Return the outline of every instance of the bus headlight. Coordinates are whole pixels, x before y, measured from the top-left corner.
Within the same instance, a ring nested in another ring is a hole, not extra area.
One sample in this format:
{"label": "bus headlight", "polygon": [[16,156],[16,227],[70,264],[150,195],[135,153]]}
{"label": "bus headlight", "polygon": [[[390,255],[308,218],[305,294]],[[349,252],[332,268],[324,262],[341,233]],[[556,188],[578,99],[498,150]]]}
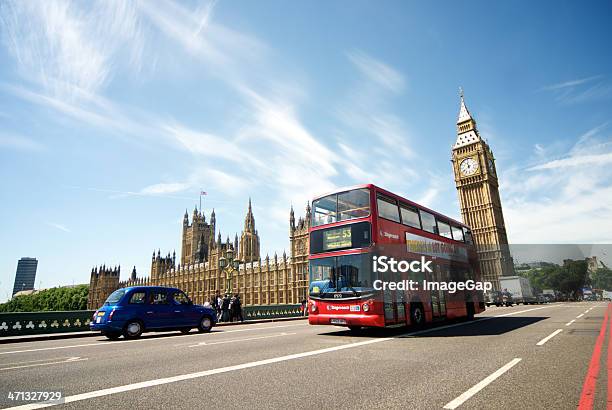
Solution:
{"label": "bus headlight", "polygon": [[317,307],[315,303],[313,302],[311,302],[311,312],[313,312],[313,313],[317,311]]}
{"label": "bus headlight", "polygon": [[368,312],[370,309],[370,307],[368,303],[367,302],[363,304],[363,310],[364,312]]}

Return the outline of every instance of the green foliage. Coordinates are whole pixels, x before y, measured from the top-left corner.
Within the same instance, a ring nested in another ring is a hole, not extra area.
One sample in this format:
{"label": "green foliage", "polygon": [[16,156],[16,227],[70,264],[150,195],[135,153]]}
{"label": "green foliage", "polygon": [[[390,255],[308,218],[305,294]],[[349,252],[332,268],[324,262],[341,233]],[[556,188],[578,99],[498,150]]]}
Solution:
{"label": "green foliage", "polygon": [[589,284],[587,272],[587,263],[582,259],[577,261],[571,261],[563,266],[550,264],[541,268],[533,268],[528,270],[520,271],[519,274],[524,277],[528,278],[533,288],[540,289],[551,289],[563,292],[569,294],[578,294],[582,287]]}
{"label": "green foliage", "polygon": [[596,270],[592,275],[592,285],[594,289],[612,290],[612,270],[606,267],[604,267]]}
{"label": "green foliage", "polygon": [[78,285],[78,286],[67,288],[55,288],[43,290],[34,294],[18,296],[13,298],[9,301],[0,305],[0,312],[26,312],[49,311],[63,311],[86,310],[89,287],[88,285]]}

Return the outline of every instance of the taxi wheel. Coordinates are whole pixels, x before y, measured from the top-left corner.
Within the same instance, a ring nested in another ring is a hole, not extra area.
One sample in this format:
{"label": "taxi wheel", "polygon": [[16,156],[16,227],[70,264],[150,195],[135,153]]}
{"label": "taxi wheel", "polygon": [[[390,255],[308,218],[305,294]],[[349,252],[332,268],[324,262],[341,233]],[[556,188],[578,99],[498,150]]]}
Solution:
{"label": "taxi wheel", "polygon": [[110,340],[118,340],[121,335],[121,333],[117,333],[113,332],[111,333],[105,333],[105,337],[109,339]]}
{"label": "taxi wheel", "polygon": [[208,332],[212,329],[213,323],[212,319],[208,316],[204,316],[201,320],[198,326],[198,328],[199,332],[204,333]]}
{"label": "taxi wheel", "polygon": [[143,323],[137,320],[132,320],[125,324],[123,333],[125,338],[128,339],[135,339],[140,337],[143,331]]}

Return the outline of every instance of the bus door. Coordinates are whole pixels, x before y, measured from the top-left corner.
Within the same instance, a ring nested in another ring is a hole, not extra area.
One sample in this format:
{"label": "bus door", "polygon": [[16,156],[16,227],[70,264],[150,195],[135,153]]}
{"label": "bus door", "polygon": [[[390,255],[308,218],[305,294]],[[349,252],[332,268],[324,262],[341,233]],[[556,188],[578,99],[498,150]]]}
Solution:
{"label": "bus door", "polygon": [[[446,316],[446,300],[444,291],[439,289],[431,289],[430,293],[432,312],[432,316],[435,318],[439,317],[440,318]],[[447,273],[448,269],[446,266],[442,266],[438,264],[430,275],[430,281],[440,283],[447,281]]]}

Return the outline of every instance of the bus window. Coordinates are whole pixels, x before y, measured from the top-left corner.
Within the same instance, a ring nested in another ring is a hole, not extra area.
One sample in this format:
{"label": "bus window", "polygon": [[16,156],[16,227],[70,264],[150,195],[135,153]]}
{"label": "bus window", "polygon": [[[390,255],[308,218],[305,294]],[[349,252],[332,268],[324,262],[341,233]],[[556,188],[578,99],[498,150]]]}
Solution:
{"label": "bus window", "polygon": [[463,242],[464,241],[463,232],[461,228],[453,225],[454,226],[451,226],[452,229],[453,239],[459,241]]}
{"label": "bus window", "polygon": [[378,213],[380,217],[394,221],[399,223],[400,221],[399,213],[398,208],[396,201],[391,199],[380,196],[378,196],[377,201],[378,209]]}
{"label": "bus window", "polygon": [[333,194],[313,201],[313,225],[316,226],[336,222],[337,220],[337,195]]}
{"label": "bus window", "polygon": [[405,225],[413,227],[420,229],[420,221],[418,213],[416,209],[410,208],[404,205],[400,205],[401,216],[402,222]]}
{"label": "bus window", "polygon": [[470,230],[466,228],[463,228],[464,234],[465,242],[469,244],[473,244],[473,239],[472,234]]}
{"label": "bus window", "polygon": [[449,224],[445,222],[439,221],[438,222],[438,226],[439,234],[444,237],[451,239],[452,239],[451,229]]}
{"label": "bus window", "polygon": [[338,211],[339,221],[365,217],[369,216],[369,200],[370,202],[369,191],[366,189],[359,189],[338,194]]}
{"label": "bus window", "polygon": [[435,217],[431,214],[422,210],[420,210],[420,215],[422,223],[422,229],[428,232],[434,233],[438,233],[436,224]]}

